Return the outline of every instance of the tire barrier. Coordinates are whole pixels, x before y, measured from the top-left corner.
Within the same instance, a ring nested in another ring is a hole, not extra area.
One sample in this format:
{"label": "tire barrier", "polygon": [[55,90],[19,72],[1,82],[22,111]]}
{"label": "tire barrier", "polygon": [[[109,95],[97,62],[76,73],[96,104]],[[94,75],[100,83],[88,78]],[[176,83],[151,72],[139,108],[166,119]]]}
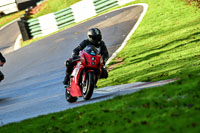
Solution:
{"label": "tire barrier", "polygon": [[[26,23],[23,25],[27,25],[27,30],[30,38],[35,38],[47,35],[54,32],[58,31],[58,30],[63,28],[74,23],[77,23],[87,19],[91,17],[95,16],[100,13],[109,9],[116,6],[125,4],[134,0],[83,0],[67,8],[61,10],[54,13],[52,13],[36,18],[27,20],[26,22],[23,21],[22,23]],[[24,37],[22,38],[26,38],[28,37]]]}
{"label": "tire barrier", "polygon": [[53,32],[57,31],[62,28],[73,23],[75,23],[74,20],[75,20],[73,15],[72,10],[71,8],[67,8],[62,10],[61,10],[57,12],[48,14],[34,19],[31,19],[27,21],[30,33],[33,38],[34,38],[47,35]]}

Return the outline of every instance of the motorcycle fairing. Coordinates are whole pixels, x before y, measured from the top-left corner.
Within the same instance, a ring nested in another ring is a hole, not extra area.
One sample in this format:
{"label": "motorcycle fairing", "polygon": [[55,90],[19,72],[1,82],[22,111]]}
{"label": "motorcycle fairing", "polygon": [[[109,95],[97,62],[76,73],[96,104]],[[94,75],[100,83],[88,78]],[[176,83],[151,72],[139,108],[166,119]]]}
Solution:
{"label": "motorcycle fairing", "polygon": [[[92,55],[91,55],[85,52],[86,51],[81,51],[80,54],[81,59],[81,63],[87,68],[96,68],[97,69],[102,67],[101,63],[103,62],[102,57],[99,55],[94,55],[96,56]],[[94,58],[93,59],[93,60],[90,59]],[[91,60],[86,60],[89,59]]]}
{"label": "motorcycle fairing", "polygon": [[78,97],[82,96],[82,91],[79,84],[79,79],[82,71],[84,67],[83,64],[82,66],[80,62],[79,62],[74,69],[71,75],[71,88],[72,88],[74,89],[70,89],[70,94],[74,97]]}

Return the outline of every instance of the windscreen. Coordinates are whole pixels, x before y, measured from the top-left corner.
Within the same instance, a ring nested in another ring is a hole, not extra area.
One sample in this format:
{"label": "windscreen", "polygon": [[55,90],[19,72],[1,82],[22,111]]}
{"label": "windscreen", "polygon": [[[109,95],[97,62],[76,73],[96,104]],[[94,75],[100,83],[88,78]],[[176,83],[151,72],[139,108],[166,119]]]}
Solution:
{"label": "windscreen", "polygon": [[94,56],[98,54],[98,52],[96,48],[92,45],[89,45],[85,47],[84,50],[85,52],[89,54]]}

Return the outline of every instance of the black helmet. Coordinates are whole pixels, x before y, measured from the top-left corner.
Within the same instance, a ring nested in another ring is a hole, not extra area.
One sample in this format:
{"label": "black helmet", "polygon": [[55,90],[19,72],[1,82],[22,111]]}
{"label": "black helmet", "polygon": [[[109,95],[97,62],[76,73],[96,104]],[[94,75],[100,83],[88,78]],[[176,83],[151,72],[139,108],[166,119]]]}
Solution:
{"label": "black helmet", "polygon": [[100,43],[102,39],[101,31],[97,28],[93,28],[89,30],[87,34],[88,36],[88,40],[95,45],[97,45],[97,47]]}

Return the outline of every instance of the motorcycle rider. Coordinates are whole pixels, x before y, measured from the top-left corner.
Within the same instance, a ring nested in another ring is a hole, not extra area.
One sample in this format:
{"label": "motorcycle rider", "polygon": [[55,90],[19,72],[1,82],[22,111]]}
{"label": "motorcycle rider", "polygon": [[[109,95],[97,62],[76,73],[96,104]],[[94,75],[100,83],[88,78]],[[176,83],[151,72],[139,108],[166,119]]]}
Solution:
{"label": "motorcycle rider", "polygon": [[[63,82],[64,85],[68,85],[70,80],[70,76],[73,70],[73,68],[76,64],[76,61],[73,62],[73,59],[77,58],[77,55],[78,57],[80,51],[84,49],[87,45],[92,45],[96,47],[100,55],[102,56],[103,60],[103,62],[104,66],[109,57],[108,51],[106,46],[104,42],[103,40],[102,42],[102,36],[101,31],[97,28],[91,28],[87,33],[87,35],[88,39],[84,40],[73,50],[72,54],[72,58],[69,58],[66,62],[66,75]],[[108,73],[106,69],[107,68],[102,67],[102,73],[100,78],[106,78],[108,77]]]}
{"label": "motorcycle rider", "polygon": [[[0,51],[0,66],[3,67],[3,66],[6,61],[6,60],[1,53]],[[0,70],[0,83],[4,78],[4,76],[2,72]]]}

